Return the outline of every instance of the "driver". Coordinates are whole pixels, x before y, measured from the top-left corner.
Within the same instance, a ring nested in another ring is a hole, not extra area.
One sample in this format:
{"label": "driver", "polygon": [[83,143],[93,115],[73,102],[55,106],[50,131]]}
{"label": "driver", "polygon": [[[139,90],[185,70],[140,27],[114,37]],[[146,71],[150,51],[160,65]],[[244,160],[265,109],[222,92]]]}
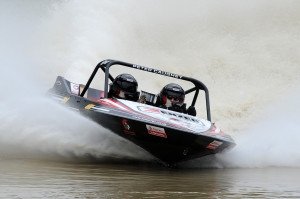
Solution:
{"label": "driver", "polygon": [[108,95],[109,98],[115,97],[117,98],[124,99],[132,101],[137,101],[139,96],[139,92],[138,91],[137,92],[138,84],[135,78],[130,74],[127,74],[126,73],[118,75],[110,85],[110,87]]}
{"label": "driver", "polygon": [[185,97],[185,93],[183,89],[180,85],[174,83],[170,83],[163,87],[163,88],[157,96],[156,106],[160,107],[179,112],[183,113],[187,113],[190,115],[196,116],[196,111],[194,107],[192,106],[189,107],[187,111],[186,109],[186,105],[184,102]]}

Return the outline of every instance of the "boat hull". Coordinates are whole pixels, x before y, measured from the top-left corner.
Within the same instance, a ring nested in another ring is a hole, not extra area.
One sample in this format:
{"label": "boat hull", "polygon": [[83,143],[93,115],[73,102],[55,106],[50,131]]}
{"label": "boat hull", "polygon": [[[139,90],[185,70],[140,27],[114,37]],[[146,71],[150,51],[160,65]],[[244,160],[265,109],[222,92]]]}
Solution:
{"label": "boat hull", "polygon": [[[217,128],[211,122],[190,116],[183,118],[181,114],[155,107],[133,102],[126,102],[125,100],[111,99],[86,99],[76,95],[70,94],[60,94],[52,91],[49,93],[66,106],[75,110],[118,135],[132,142],[147,151],[163,163],[170,165],[180,162],[208,155],[218,153],[235,145],[234,141],[227,135],[220,131],[217,132]],[[201,132],[190,124],[194,122],[202,125]]]}

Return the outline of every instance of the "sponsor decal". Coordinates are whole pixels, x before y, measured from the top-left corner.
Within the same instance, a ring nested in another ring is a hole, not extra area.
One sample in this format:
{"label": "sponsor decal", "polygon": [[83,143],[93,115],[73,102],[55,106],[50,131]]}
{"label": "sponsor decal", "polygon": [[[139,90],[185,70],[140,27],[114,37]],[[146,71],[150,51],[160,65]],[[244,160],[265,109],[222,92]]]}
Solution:
{"label": "sponsor decal", "polygon": [[124,132],[128,134],[135,135],[135,132],[129,131],[127,130],[123,130]]}
{"label": "sponsor decal", "polygon": [[159,112],[163,113],[162,114],[173,117],[175,116],[175,117],[186,120],[192,122],[197,123],[203,126],[205,126],[205,124],[204,124],[199,120],[198,120],[195,118],[189,116],[185,114],[182,114],[174,112],[174,111],[172,112],[164,110],[163,110]]}
{"label": "sponsor decal", "polygon": [[147,128],[149,134],[161,137],[167,138],[167,136],[165,132],[164,128],[162,128],[146,124],[146,128]]}
{"label": "sponsor decal", "polygon": [[164,125],[162,126],[171,125],[182,129],[191,130],[181,125],[170,123],[164,121],[145,114],[142,114],[131,109],[127,106],[115,100],[111,99],[91,99],[91,100],[104,105],[124,111],[125,111],[132,114],[131,117],[141,120],[154,123],[158,125]]}
{"label": "sponsor decal", "polygon": [[63,97],[65,98],[60,102],[64,104],[68,102],[67,101],[71,98],[67,97]]}
{"label": "sponsor decal", "polygon": [[135,132],[129,131],[130,129],[130,125],[128,123],[127,119],[123,119],[122,122],[124,129],[123,131],[126,133],[130,134],[135,135]]}
{"label": "sponsor decal", "polygon": [[151,119],[149,119],[145,117],[137,116],[133,115],[132,117],[138,120],[142,120],[146,122],[149,122],[154,123],[158,125],[165,126],[167,126],[168,123],[161,122],[156,120],[152,119],[149,117]]}
{"label": "sponsor decal", "polygon": [[172,73],[159,70],[146,67],[138,65],[135,65],[134,63],[133,68],[137,68],[137,69],[146,71],[155,73],[167,76],[176,78],[180,79],[184,76],[180,75],[179,75]]}
{"label": "sponsor decal", "polygon": [[92,104],[89,104],[85,107],[85,109],[89,110],[96,105]]}
{"label": "sponsor decal", "polygon": [[129,113],[130,109],[125,106],[124,106],[117,102],[113,100],[109,99],[91,99],[91,100],[104,105],[115,108],[126,111],[128,111]]}
{"label": "sponsor decal", "polygon": [[229,135],[225,133],[219,128],[218,128],[214,125],[213,129],[209,131],[203,133],[209,134],[220,135],[228,136]]}
{"label": "sponsor decal", "polygon": [[71,92],[78,95],[79,91],[79,85],[77,84],[71,83]]}
{"label": "sponsor decal", "polygon": [[207,146],[206,148],[212,149],[216,149],[217,148],[224,143],[216,140],[215,140],[208,145]]}
{"label": "sponsor decal", "polygon": [[161,113],[160,110],[147,107],[139,106],[137,108],[142,111],[144,112],[155,113],[159,113],[157,114]]}
{"label": "sponsor decal", "polygon": [[124,127],[126,130],[130,130],[130,128],[129,124],[128,124],[126,119],[123,119],[122,123]]}

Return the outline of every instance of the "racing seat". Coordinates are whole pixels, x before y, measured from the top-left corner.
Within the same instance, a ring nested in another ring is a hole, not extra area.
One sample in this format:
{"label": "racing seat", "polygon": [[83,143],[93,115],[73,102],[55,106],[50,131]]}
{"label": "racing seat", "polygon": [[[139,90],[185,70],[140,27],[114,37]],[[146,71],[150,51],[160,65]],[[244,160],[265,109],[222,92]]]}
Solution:
{"label": "racing seat", "polygon": [[157,99],[156,95],[145,91],[140,91],[140,96],[138,102],[151,105],[154,105],[156,101],[156,97]]}

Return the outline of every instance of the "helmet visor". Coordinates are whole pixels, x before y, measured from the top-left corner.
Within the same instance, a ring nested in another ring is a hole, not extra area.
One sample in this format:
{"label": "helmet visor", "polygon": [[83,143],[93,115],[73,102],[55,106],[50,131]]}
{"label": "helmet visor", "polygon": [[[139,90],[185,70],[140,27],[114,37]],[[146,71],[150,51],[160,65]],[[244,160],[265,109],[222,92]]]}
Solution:
{"label": "helmet visor", "polygon": [[170,91],[167,91],[166,93],[166,97],[169,99],[173,99],[177,101],[178,100],[183,100],[184,99],[184,95],[182,93]]}
{"label": "helmet visor", "polygon": [[120,80],[116,81],[116,82],[120,89],[131,93],[135,93],[137,89],[137,85],[134,84],[134,83],[123,81],[119,81]]}

